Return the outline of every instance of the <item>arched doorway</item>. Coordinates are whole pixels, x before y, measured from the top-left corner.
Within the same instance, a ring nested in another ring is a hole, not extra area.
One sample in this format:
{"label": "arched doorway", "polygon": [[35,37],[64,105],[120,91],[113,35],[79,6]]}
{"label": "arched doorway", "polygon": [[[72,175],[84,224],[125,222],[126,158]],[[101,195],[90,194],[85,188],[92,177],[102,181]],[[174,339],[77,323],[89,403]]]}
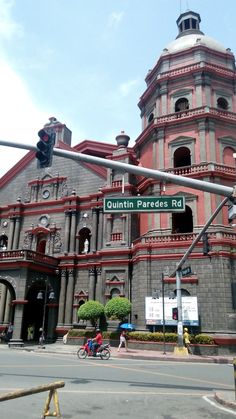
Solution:
{"label": "arched doorway", "polygon": [[181,213],[172,213],[172,234],[186,233],[190,233],[193,232],[193,218],[192,211],[190,207],[186,205],[185,208],[185,212]]}
{"label": "arched doorway", "polygon": [[53,339],[54,332],[56,325],[56,316],[52,314],[51,309],[54,309],[53,305],[58,306],[55,304],[55,295],[51,284],[47,285],[45,281],[38,281],[32,285],[28,291],[26,297],[27,303],[24,308],[23,322],[22,333],[22,340],[27,341],[28,330],[29,326],[33,326],[33,341],[39,342],[40,330],[43,326],[44,328],[46,338]]}
{"label": "arched doorway", "polygon": [[37,245],[36,252],[45,254],[46,248],[46,239],[44,234],[39,234],[37,238]]}

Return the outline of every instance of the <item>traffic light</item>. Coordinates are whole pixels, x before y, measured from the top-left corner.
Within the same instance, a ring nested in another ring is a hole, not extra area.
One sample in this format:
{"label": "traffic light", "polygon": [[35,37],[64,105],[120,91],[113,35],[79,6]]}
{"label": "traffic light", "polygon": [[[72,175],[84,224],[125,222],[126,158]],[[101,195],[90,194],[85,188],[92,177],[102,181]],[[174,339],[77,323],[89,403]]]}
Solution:
{"label": "traffic light", "polygon": [[36,157],[38,160],[38,167],[41,168],[50,167],[52,164],[53,149],[55,142],[55,133],[53,132],[50,133],[43,129],[41,129],[38,133],[38,135],[40,139],[37,144],[37,148]]}
{"label": "traffic light", "polygon": [[204,233],[202,237],[203,243],[203,255],[207,256],[211,249],[210,246],[208,239],[208,234],[206,233]]}
{"label": "traffic light", "polygon": [[178,309],[179,308],[175,307],[173,308],[172,309],[172,319],[177,321],[178,319]]}

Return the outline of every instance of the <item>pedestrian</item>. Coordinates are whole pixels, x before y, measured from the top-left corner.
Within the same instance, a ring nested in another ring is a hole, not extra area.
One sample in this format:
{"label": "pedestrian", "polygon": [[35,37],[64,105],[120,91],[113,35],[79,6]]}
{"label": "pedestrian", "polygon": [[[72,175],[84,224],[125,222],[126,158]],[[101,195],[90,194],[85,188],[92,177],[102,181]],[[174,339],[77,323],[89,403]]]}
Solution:
{"label": "pedestrian", "polygon": [[0,336],[1,342],[6,342],[7,327],[4,327],[6,328],[2,331]]}
{"label": "pedestrian", "polygon": [[68,336],[69,330],[67,333],[63,335],[63,344],[67,344]]}
{"label": "pedestrian", "polygon": [[34,334],[34,329],[33,325],[29,325],[27,329],[27,340],[29,341],[33,340]]}
{"label": "pedestrian", "polygon": [[185,347],[187,348],[189,354],[192,354],[192,350],[190,346],[190,336],[188,332],[188,328],[184,328],[184,335],[183,335]]}
{"label": "pedestrian", "polygon": [[12,339],[13,331],[13,327],[12,323],[9,323],[8,327],[7,325],[6,334],[6,342],[8,342]]}
{"label": "pedestrian", "polygon": [[40,332],[39,343],[42,347],[45,341],[45,333],[43,329],[41,328],[40,327],[39,332]]}
{"label": "pedestrian", "polygon": [[120,335],[120,342],[118,348],[117,352],[118,351],[119,352],[121,347],[124,346],[126,351],[128,351],[127,344],[127,339],[126,332],[123,330]]}

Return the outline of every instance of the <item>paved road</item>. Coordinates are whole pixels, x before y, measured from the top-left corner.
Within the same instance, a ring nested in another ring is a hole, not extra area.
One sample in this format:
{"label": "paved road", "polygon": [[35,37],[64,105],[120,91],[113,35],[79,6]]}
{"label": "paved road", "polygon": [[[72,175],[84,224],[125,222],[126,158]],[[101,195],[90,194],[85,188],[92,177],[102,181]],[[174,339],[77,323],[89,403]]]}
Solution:
{"label": "paved road", "polygon": [[[73,355],[28,352],[20,350],[14,350],[6,348],[1,350],[0,385],[0,393],[12,391],[16,389],[33,387],[61,380],[65,381],[65,387],[58,390],[61,413],[64,419],[85,419],[89,418],[104,419],[116,419],[120,418],[141,419],[198,419],[203,418],[226,419],[235,417],[236,413],[215,404],[213,397],[213,391],[233,390],[233,365],[192,363],[112,358],[108,361],[102,361],[98,359],[79,360]],[[40,418],[46,401],[47,392],[1,403],[0,410],[0,419],[29,419]]]}

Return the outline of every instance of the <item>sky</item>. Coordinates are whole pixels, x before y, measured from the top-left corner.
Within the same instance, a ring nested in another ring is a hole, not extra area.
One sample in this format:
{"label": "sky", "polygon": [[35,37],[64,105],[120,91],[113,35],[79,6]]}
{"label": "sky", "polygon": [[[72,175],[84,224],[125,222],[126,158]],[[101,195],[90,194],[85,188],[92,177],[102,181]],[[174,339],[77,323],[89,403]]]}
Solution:
{"label": "sky", "polygon": [[[177,37],[176,21],[180,13],[190,9],[201,14],[201,30],[207,35],[213,37],[236,54],[236,27],[235,22],[236,0],[149,0],[93,0],[89,1],[77,0],[0,0],[0,140],[36,145],[38,138],[37,133],[48,121],[48,117],[55,117],[72,131],[72,147],[84,140],[92,140],[115,144],[115,138],[123,129],[130,137],[130,146],[134,145],[136,139],[141,131],[140,111],[137,105],[140,97],[146,88],[145,79],[149,69],[153,68],[164,48]],[[0,177],[4,175],[27,151],[0,146],[1,159]]]}

